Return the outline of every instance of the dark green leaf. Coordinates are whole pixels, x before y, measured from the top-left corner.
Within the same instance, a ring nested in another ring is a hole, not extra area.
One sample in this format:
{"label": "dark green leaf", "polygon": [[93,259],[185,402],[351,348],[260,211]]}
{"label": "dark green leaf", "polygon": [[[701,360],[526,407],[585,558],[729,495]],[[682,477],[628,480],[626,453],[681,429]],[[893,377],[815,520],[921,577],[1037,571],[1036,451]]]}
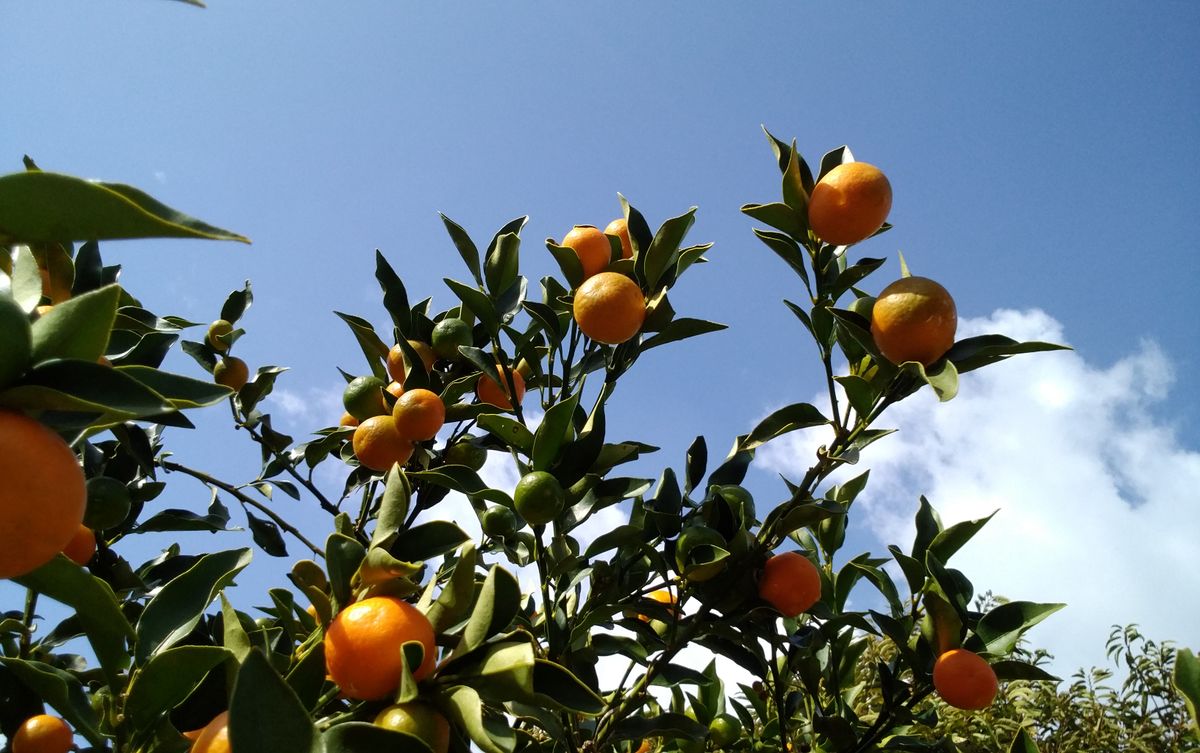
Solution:
{"label": "dark green leaf", "polygon": [[150,660],[134,677],[129,689],[124,709],[134,729],[144,729],[156,723],[175,707],[184,701],[200,684],[212,669],[222,662],[233,658],[231,652],[225,648],[214,646],[179,646],[162,652]]}
{"label": "dark green leaf", "polygon": [[985,651],[995,656],[1006,656],[1015,648],[1021,636],[1029,629],[1054,613],[1065,607],[1065,604],[1057,603],[1044,604],[1021,601],[1014,601],[999,605],[982,616],[975,628],[975,634],[982,643]]}
{"label": "dark green leaf", "polygon": [[383,496],[376,519],[376,524],[372,539],[372,545],[377,545],[394,533],[398,533],[405,526],[412,490],[408,477],[399,467],[394,467],[387,473]]}
{"label": "dark green leaf", "polygon": [[243,289],[231,292],[222,306],[220,318],[234,324],[241,318],[253,302],[253,298],[250,281],[246,281]]}
{"label": "dark green leaf", "polygon": [[751,217],[782,231],[796,241],[803,242],[807,239],[807,229],[800,224],[794,211],[784,203],[774,203],[765,205],[755,204],[748,204],[741,207],[741,211]]}
{"label": "dark green leaf", "polygon": [[683,215],[669,219],[663,223],[650,245],[638,258],[637,265],[644,270],[645,289],[652,291],[657,289],[664,272],[673,265],[683,239],[695,221],[696,207],[692,207]]}
{"label": "dark green leaf", "polygon": [[666,713],[651,717],[631,716],[614,723],[612,736],[614,740],[635,740],[653,737],[678,738],[689,740],[703,740],[708,731],[706,726],[680,713]]}
{"label": "dark green leaf", "polygon": [[830,422],[817,408],[807,403],[796,403],[774,411],[757,425],[739,447],[747,450],[756,448],[775,438],[796,430],[818,426],[826,425]]}
{"label": "dark green leaf", "polygon": [[568,398],[557,403],[547,410],[534,436],[532,456],[533,470],[546,471],[556,462],[560,450],[565,442],[570,441],[573,427],[572,420],[579,401],[580,393],[576,392]]}
{"label": "dark green leaf", "polygon": [[107,742],[98,729],[99,721],[79,680],[73,675],[61,669],[39,662],[0,657],[0,662],[26,686],[57,711],[77,732],[85,737],[96,747],[105,747]]}
{"label": "dark green leaf", "polygon": [[516,746],[516,736],[511,724],[502,716],[485,716],[483,700],[474,690],[461,684],[452,688],[445,693],[446,704],[445,709],[454,728],[463,730],[474,744],[485,753],[513,753]]}
{"label": "dark green leaf", "polygon": [[778,232],[755,229],[754,234],[784,261],[800,278],[811,295],[811,288],[806,260],[806,255],[799,244],[792,237]]}
{"label": "dark green leaf", "polygon": [[449,278],[443,278],[446,284],[475,316],[491,336],[498,335],[500,328],[500,318],[493,301],[484,293],[479,290]]}
{"label": "dark green leaf", "polygon": [[32,323],[32,362],[36,364],[52,358],[69,358],[95,362],[104,354],[116,314],[121,292],[120,286],[110,285],[59,303]]}
{"label": "dark green leaf", "polygon": [[320,736],[324,753],[379,753],[385,750],[389,753],[434,753],[429,745],[418,737],[408,733],[389,729],[365,722],[349,722],[331,726]]}
{"label": "dark green leaf", "polygon": [[443,633],[456,625],[470,613],[474,594],[476,559],[475,543],[467,540],[462,546],[453,572],[434,603],[429,608],[426,613],[436,633]]}
{"label": "dark green leaf", "polygon": [[383,292],[383,303],[390,316],[396,329],[401,333],[402,339],[411,338],[412,318],[407,292],[402,281],[380,251],[376,249],[376,269],[375,276]]}
{"label": "dark green leaf", "polygon": [[488,289],[494,297],[507,290],[517,279],[519,263],[519,253],[520,239],[518,235],[510,232],[499,236],[489,252],[484,265],[485,278]]}
{"label": "dark green leaf", "polygon": [[964,373],[1005,359],[1013,355],[1058,350],[1071,350],[1068,346],[1039,342],[1019,342],[1003,335],[992,334],[973,337],[957,341],[945,355],[946,359],[953,363],[959,373]]}
{"label": "dark green leaf", "polygon": [[390,379],[384,364],[390,349],[379,337],[370,322],[359,317],[335,311],[334,313],[349,326],[359,344],[373,375],[387,383]]}
{"label": "dark green leaf", "polygon": [[527,455],[531,453],[534,445],[534,435],[529,429],[519,422],[497,414],[484,414],[479,417],[478,424],[481,428],[491,433],[506,444]]}
{"label": "dark green leaf", "polygon": [[238,573],[249,564],[251,557],[249,548],[205,554],[189,569],[166,584],[147,604],[138,621],[135,660],[138,665],[144,665],[149,658],[169,648],[192,631],[209,605],[223,588],[231,583]]}
{"label": "dark green leaf", "polygon": [[326,563],[333,598],[338,611],[350,603],[351,593],[351,581],[366,556],[366,550],[357,540],[341,533],[332,533],[326,540]]}
{"label": "dark green leaf", "polygon": [[460,643],[454,652],[455,656],[474,650],[489,638],[507,628],[520,609],[520,587],[514,575],[495,564],[489,571],[462,636]]}
{"label": "dark green leaf", "polygon": [[243,236],[209,225],[163,205],[137,189],[124,185],[93,182],[55,173],[38,171],[12,174],[0,177],[0,234],[20,242],[60,242],[159,237],[201,238],[250,242]]}
{"label": "dark green leaf", "polygon": [[588,716],[599,715],[605,708],[604,700],[576,676],[563,666],[544,659],[537,659],[533,674],[533,688],[541,703],[550,707]]}
{"label": "dark green leaf", "polygon": [[561,272],[572,290],[576,288],[583,280],[583,267],[576,252],[571,248],[558,245],[553,239],[546,239],[547,248],[558,264]]}
{"label": "dark green leaf", "polygon": [[247,657],[237,675],[230,701],[229,714],[229,740],[231,749],[254,750],[263,753],[320,753],[319,738],[307,711],[294,692],[271,666],[269,660],[258,650],[254,650]]}
{"label": "dark green leaf", "polygon": [[991,662],[991,667],[996,674],[998,680],[1006,681],[1016,680],[1057,682],[1061,679],[1035,665],[1015,660],[1001,660]]}
{"label": "dark green leaf", "polygon": [[698,319],[684,317],[674,319],[659,332],[643,341],[640,350],[645,351],[672,342],[680,341],[685,339],[726,329],[727,325],[712,322]]}
{"label": "dark green leaf", "polygon": [[466,264],[477,284],[482,285],[483,279],[481,272],[479,251],[464,229],[445,215],[439,214],[456,248]]}
{"label": "dark green leaf", "polygon": [[1021,725],[1008,750],[1008,753],[1039,753],[1039,749],[1033,737],[1029,732],[1027,727]]}
{"label": "dark green leaf", "polygon": [[249,528],[252,534],[253,540],[267,555],[278,557],[285,557],[288,553],[281,531],[276,523],[270,520],[255,516],[247,508],[246,512]]}
{"label": "dark green leaf", "polygon": [[423,561],[455,550],[470,538],[462,529],[452,522],[444,520],[435,520],[401,531],[388,550],[398,558],[408,561]]}
{"label": "dark green leaf", "polygon": [[943,563],[948,562],[951,556],[970,540],[997,513],[993,513],[984,518],[957,523],[938,533],[929,544],[928,551],[933,553]]}

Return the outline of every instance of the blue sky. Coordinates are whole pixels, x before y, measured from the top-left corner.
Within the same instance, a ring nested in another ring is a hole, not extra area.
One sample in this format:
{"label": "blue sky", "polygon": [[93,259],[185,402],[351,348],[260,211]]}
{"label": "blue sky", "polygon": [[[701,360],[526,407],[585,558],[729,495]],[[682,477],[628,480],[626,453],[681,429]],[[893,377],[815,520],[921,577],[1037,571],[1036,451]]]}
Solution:
{"label": "blue sky", "polygon": [[[709,264],[690,273],[672,300],[679,313],[726,322],[731,329],[644,357],[612,406],[609,431],[664,447],[641,472],[677,465],[694,435],[705,434],[715,455],[775,406],[818,397],[822,384],[802,332],[779,299],[801,295],[796,279],[753,236],[738,206],[778,196],[778,175],[759,125],[798,143],[811,162],[841,143],[887,172],[894,188],[893,231],[862,246],[861,254],[890,258],[877,286],[900,274],[895,252],[951,290],[969,326],[1007,325],[1032,337],[1056,336],[1076,349],[998,366],[996,379],[965,380],[960,401],[911,411],[884,464],[899,481],[880,484],[849,550],[860,551],[901,539],[917,493],[926,492],[951,520],[969,516],[989,500],[1041,535],[1043,552],[1076,552],[1069,561],[1047,560],[1021,580],[1005,565],[1005,540],[982,541],[968,571],[981,589],[1078,605],[1071,620],[1054,617],[1034,639],[1079,662],[1100,662],[1108,623],[1139,621],[1157,638],[1184,640],[1200,614],[1143,602],[1105,613],[1083,577],[1091,557],[1115,559],[1131,572],[1169,529],[1200,533],[1199,476],[1200,321],[1190,305],[1200,273],[1193,222],[1200,166],[1199,6],[1187,2],[1010,4],[754,3],[708,8],[680,3],[502,4],[212,2],[206,11],[163,0],[0,2],[0,27],[10,30],[0,68],[7,124],[0,132],[0,156],[14,172],[28,153],[46,169],[138,185],[172,206],[254,238],[253,247],[183,241],[107,243],[106,261],[126,264],[124,281],[153,310],[205,321],[215,318],[225,294],[252,278],[256,296],[238,352],[251,363],[293,367],[280,383],[279,420],[298,436],[336,420],[337,366],[362,371],[362,357],[332,308],[386,323],[372,274],[374,249],[383,250],[416,298],[432,296],[438,309],[453,304],[441,277],[467,277],[436,215],[444,211],[484,243],[504,221],[528,213],[522,270],[534,280],[554,269],[541,241],[579,223],[603,225],[619,214],[618,190],[656,224],[695,205],[700,207],[689,241],[715,243]],[[252,478],[257,452],[228,453],[239,441],[214,414],[195,435],[174,434],[179,455],[236,481]],[[749,483],[761,501],[783,496],[775,471],[791,474],[803,442],[777,448]],[[1161,568],[1194,568],[1186,554],[1159,545]],[[1177,588],[1200,593],[1196,575],[1179,571]],[[172,499],[180,505],[207,499],[198,489]],[[1070,638],[1086,629],[1088,647]]]}

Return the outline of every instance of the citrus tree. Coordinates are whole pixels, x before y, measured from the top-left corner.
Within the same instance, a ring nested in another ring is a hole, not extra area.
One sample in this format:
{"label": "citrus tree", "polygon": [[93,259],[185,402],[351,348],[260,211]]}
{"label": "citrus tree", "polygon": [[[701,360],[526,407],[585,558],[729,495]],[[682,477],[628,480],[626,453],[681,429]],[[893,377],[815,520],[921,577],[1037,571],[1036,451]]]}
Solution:
{"label": "citrus tree", "polygon": [[[797,301],[784,301],[815,346],[829,402],[788,404],[747,428],[724,457],[711,457],[703,436],[654,479],[625,474],[655,450],[605,419],[622,377],[658,349],[723,327],[673,310],[669,295],[711,247],[685,243],[696,209],[652,227],[630,203],[604,231],[584,224],[546,245],[560,272],[532,283],[521,274],[521,217],[502,226],[482,249],[452,219],[442,219],[467,274],[445,280],[455,304],[436,311],[427,292],[409,291],[382,253],[374,266],[391,331],[380,333],[362,316],[340,313],[365,359],[345,376],[345,415],[302,442],[275,429],[263,403],[284,369],[249,366],[234,354],[253,295],[249,284],[227,296],[209,325],[149,312],[102,259],[99,242],[120,238],[244,238],[178,212],[130,186],[85,181],[36,168],[0,178],[0,526],[0,574],[24,588],[24,604],[9,604],[0,623],[0,728],[13,751],[63,751],[76,739],[96,750],[137,751],[551,751],[949,750],[952,741],[912,730],[939,729],[934,695],[961,709],[987,709],[1003,681],[1052,679],[1037,663],[1013,653],[1023,633],[1061,606],[1013,601],[978,610],[971,581],[948,563],[987,519],[945,525],[927,499],[914,500],[915,539],[876,554],[842,555],[855,501],[868,484],[863,455],[890,431],[880,423],[889,407],[927,387],[947,401],[958,391],[958,375],[1024,353],[1059,347],[991,335],[956,340],[954,299],[937,281],[908,275],[882,286],[870,278],[885,260],[858,254],[858,245],[885,231],[892,190],[884,174],[840,148],[825,154],[814,174],[794,146],[769,137],[782,177],[781,201],[743,206],[743,213],[770,228],[753,231],[797,277]],[[225,480],[177,460],[165,444],[170,432],[192,427],[186,412],[225,403],[262,464],[255,479]],[[760,446],[793,431],[822,432],[823,442],[803,478],[786,480],[773,500],[757,500],[741,485]],[[245,598],[228,587],[256,554],[279,558],[292,586]],[[224,531],[244,520],[255,546],[186,553],[172,540],[172,531]],[[328,515],[327,538],[313,542],[270,501],[281,493]],[[166,509],[157,501],[167,483],[201,483],[212,491],[207,509]],[[440,512],[451,493],[469,500],[484,536],[477,541]],[[133,533],[163,536],[163,552],[146,562],[129,562],[121,542]],[[479,473],[488,459],[515,467],[521,479],[513,489],[492,487]],[[584,539],[580,526],[610,507],[628,515],[625,524]],[[322,466],[343,468],[345,484],[333,493],[313,481]],[[37,616],[44,598],[64,604],[70,616],[52,625]],[[182,375],[161,368],[176,345],[196,362]],[[723,680],[718,659],[757,679],[737,688]],[[714,657],[707,667],[688,666],[678,653],[698,645]],[[1199,682],[1193,665],[1180,661],[1191,699]]]}

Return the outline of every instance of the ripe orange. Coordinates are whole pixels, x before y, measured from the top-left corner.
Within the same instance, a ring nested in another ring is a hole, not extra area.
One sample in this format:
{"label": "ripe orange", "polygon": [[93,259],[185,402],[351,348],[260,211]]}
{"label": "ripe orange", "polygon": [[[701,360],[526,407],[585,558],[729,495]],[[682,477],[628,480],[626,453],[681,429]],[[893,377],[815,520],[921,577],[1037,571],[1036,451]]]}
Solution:
{"label": "ripe orange", "polygon": [[420,666],[412,670],[413,678],[419,681],[430,675],[434,669],[436,648],[433,629],[425,615],[414,606],[395,597],[370,597],[346,607],[331,622],[326,631],[324,641],[327,672],[347,697],[363,700],[383,699],[395,691],[401,679],[403,669],[401,645],[410,641],[418,641],[424,646],[424,657]]}
{"label": "ripe orange", "polygon": [[227,711],[223,711],[216,716],[201,730],[199,735],[193,743],[189,753],[230,753],[229,730],[229,716]]}
{"label": "ripe orange", "polygon": [[[660,589],[648,594],[648,598],[658,602],[672,607],[676,602],[676,597],[671,591],[664,589]],[[650,622],[652,618],[643,614],[638,614],[637,619],[644,622]],[[672,614],[678,616],[678,609],[671,609]]]}
{"label": "ripe orange", "polygon": [[607,268],[611,259],[611,246],[605,234],[593,226],[576,226],[564,236],[561,245],[573,249],[580,260],[585,280]]}
{"label": "ripe orange", "polygon": [[977,710],[989,707],[998,692],[998,681],[995,673],[986,660],[973,652],[963,649],[953,649],[940,655],[934,664],[933,679],[934,686],[939,695],[946,703],[957,708],[969,710]]}
{"label": "ripe orange", "polygon": [[[508,381],[505,376],[503,367],[497,366],[501,379],[500,383],[486,375],[481,375],[476,386],[476,392],[480,402],[487,403],[506,410],[511,410],[513,405],[509,395]],[[524,378],[519,371],[510,370],[516,394],[516,403],[522,403],[526,391]]]}
{"label": "ripe orange", "polygon": [[215,367],[213,373],[214,381],[218,384],[228,387],[236,391],[240,390],[247,382],[249,378],[249,372],[247,364],[241,358],[226,356]]}
{"label": "ripe orange", "polygon": [[392,381],[386,386],[386,391],[394,397],[399,398],[404,392],[403,386],[400,382]]}
{"label": "ripe orange", "polygon": [[220,339],[220,338],[233,332],[233,324],[226,319],[218,319],[211,324],[207,330],[206,339],[209,345],[215,350],[222,353],[226,352],[229,348],[229,344]]}
{"label": "ripe orange", "polygon": [[811,561],[798,552],[790,551],[773,556],[768,559],[758,583],[758,593],[760,598],[769,603],[786,618],[794,617],[810,609],[821,598],[821,577],[818,569]]}
{"label": "ripe orange", "polygon": [[573,308],[574,317],[581,330],[593,340],[607,344],[620,344],[634,337],[642,327],[646,313],[645,299],[639,286],[630,278],[616,272],[603,272],[587,279],[575,292]]}
{"label": "ripe orange", "polygon": [[[399,345],[394,345],[389,351],[386,361],[387,370],[392,379],[402,384],[404,383],[407,367],[403,351]],[[408,344],[416,353],[423,363],[426,373],[431,373],[436,361],[436,356],[430,345],[419,341],[409,339]]]}
{"label": "ripe orange", "polygon": [[60,718],[45,714],[39,714],[25,720],[14,735],[11,744],[12,753],[65,753],[73,746],[73,734],[65,721]]}
{"label": "ripe orange", "polygon": [[871,331],[875,344],[886,358],[896,364],[914,360],[928,366],[941,358],[953,345],[957,321],[955,302],[946,289],[936,282],[927,278],[913,276],[899,279],[886,287],[878,296],[871,310]]}
{"label": "ripe orange", "polygon": [[432,706],[419,702],[392,705],[382,710],[375,718],[374,724],[383,728],[402,732],[415,736],[428,744],[434,753],[448,753],[450,742],[450,726],[446,718]]}
{"label": "ripe orange", "polygon": [[64,548],[76,533],[82,521],[86,506],[86,488],[84,475],[73,451],[59,436],[42,424],[20,413],[0,409],[0,504],[0,578],[14,578],[28,573],[49,561]]}
{"label": "ripe orange", "polygon": [[873,235],[886,222],[892,203],[892,191],[888,179],[876,166],[860,162],[851,162],[834,167],[816,184],[809,199],[808,212],[809,225],[818,238],[827,243],[837,245],[847,245],[859,242]]}
{"label": "ripe orange", "polygon": [[618,218],[609,223],[603,232],[607,235],[615,235],[620,239],[622,250],[622,258],[632,258],[633,254],[631,239],[628,228],[627,221],[623,218]]}
{"label": "ripe orange", "polygon": [[413,449],[412,441],[401,436],[397,430],[395,420],[389,415],[370,417],[355,428],[352,439],[353,450],[360,463],[370,469],[381,472],[389,471],[394,463],[405,464],[411,456]]}
{"label": "ripe orange", "polygon": [[426,389],[415,389],[404,392],[397,400],[393,410],[393,415],[398,433],[404,438],[416,441],[433,439],[444,423],[446,414],[444,403],[436,393]]}
{"label": "ripe orange", "polygon": [[62,553],[77,564],[84,567],[93,557],[96,551],[96,537],[94,531],[81,523],[76,533],[64,548]]}
{"label": "ripe orange", "polygon": [[339,426],[344,427],[357,427],[360,423],[359,419],[356,418],[347,412],[344,412],[339,421]]}

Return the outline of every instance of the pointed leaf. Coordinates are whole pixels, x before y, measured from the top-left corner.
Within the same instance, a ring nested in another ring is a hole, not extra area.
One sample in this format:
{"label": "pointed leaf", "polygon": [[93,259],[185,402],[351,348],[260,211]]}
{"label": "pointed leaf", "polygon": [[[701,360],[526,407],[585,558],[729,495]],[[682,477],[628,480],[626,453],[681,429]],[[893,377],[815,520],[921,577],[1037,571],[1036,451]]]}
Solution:
{"label": "pointed leaf", "polygon": [[752,430],[740,447],[747,450],[756,448],[775,438],[796,430],[818,426],[826,425],[830,422],[817,408],[807,403],[796,403],[774,411],[764,419]]}
{"label": "pointed leaf", "polygon": [[47,703],[78,732],[99,748],[105,748],[108,742],[98,729],[99,721],[78,678],[70,673],[45,663],[0,657],[0,663],[40,698]]}
{"label": "pointed leaf", "polygon": [[239,670],[230,699],[229,714],[229,747],[234,750],[254,750],[263,753],[320,753],[319,738],[307,711],[295,693],[276,672],[261,651],[256,649],[249,654]]}
{"label": "pointed leaf", "polygon": [[464,229],[445,215],[439,214],[455,246],[471,273],[477,284],[482,285],[484,281],[481,272],[479,251]]}
{"label": "pointed leaf", "polygon": [[1180,692],[1192,721],[1193,730],[1200,732],[1200,662],[1190,649],[1185,648],[1177,651],[1175,655],[1175,664],[1172,675],[1172,682],[1176,689]]}
{"label": "pointed leaf", "polygon": [[563,666],[544,659],[537,659],[533,674],[533,687],[539,701],[550,707],[587,716],[596,716],[603,712],[606,707],[603,699],[576,676]]}
{"label": "pointed leaf", "polygon": [[489,570],[469,620],[463,632],[461,641],[454,653],[460,655],[476,648],[489,638],[507,628],[520,609],[520,587],[515,577],[505,569],[495,565]]}
{"label": "pointed leaf", "polygon": [[151,659],[134,677],[129,689],[124,709],[134,729],[143,729],[154,725],[175,707],[187,699],[214,667],[234,657],[226,648],[214,646],[179,646],[164,651]]}
{"label": "pointed leaf", "polygon": [[641,348],[643,352],[662,345],[726,329],[727,325],[712,322],[698,319],[684,317],[671,320],[661,331],[641,342]]}
{"label": "pointed leaf", "polygon": [[1021,636],[1029,629],[1066,606],[1060,603],[1039,603],[1015,601],[999,605],[982,616],[975,628],[975,636],[981,641],[986,652],[998,657],[1008,655],[1015,647]]}
{"label": "pointed leaf", "polygon": [[37,363],[53,358],[71,358],[95,362],[104,354],[115,318],[121,292],[118,285],[111,285],[68,300],[57,305],[46,314],[34,321],[32,327],[32,363]]}

